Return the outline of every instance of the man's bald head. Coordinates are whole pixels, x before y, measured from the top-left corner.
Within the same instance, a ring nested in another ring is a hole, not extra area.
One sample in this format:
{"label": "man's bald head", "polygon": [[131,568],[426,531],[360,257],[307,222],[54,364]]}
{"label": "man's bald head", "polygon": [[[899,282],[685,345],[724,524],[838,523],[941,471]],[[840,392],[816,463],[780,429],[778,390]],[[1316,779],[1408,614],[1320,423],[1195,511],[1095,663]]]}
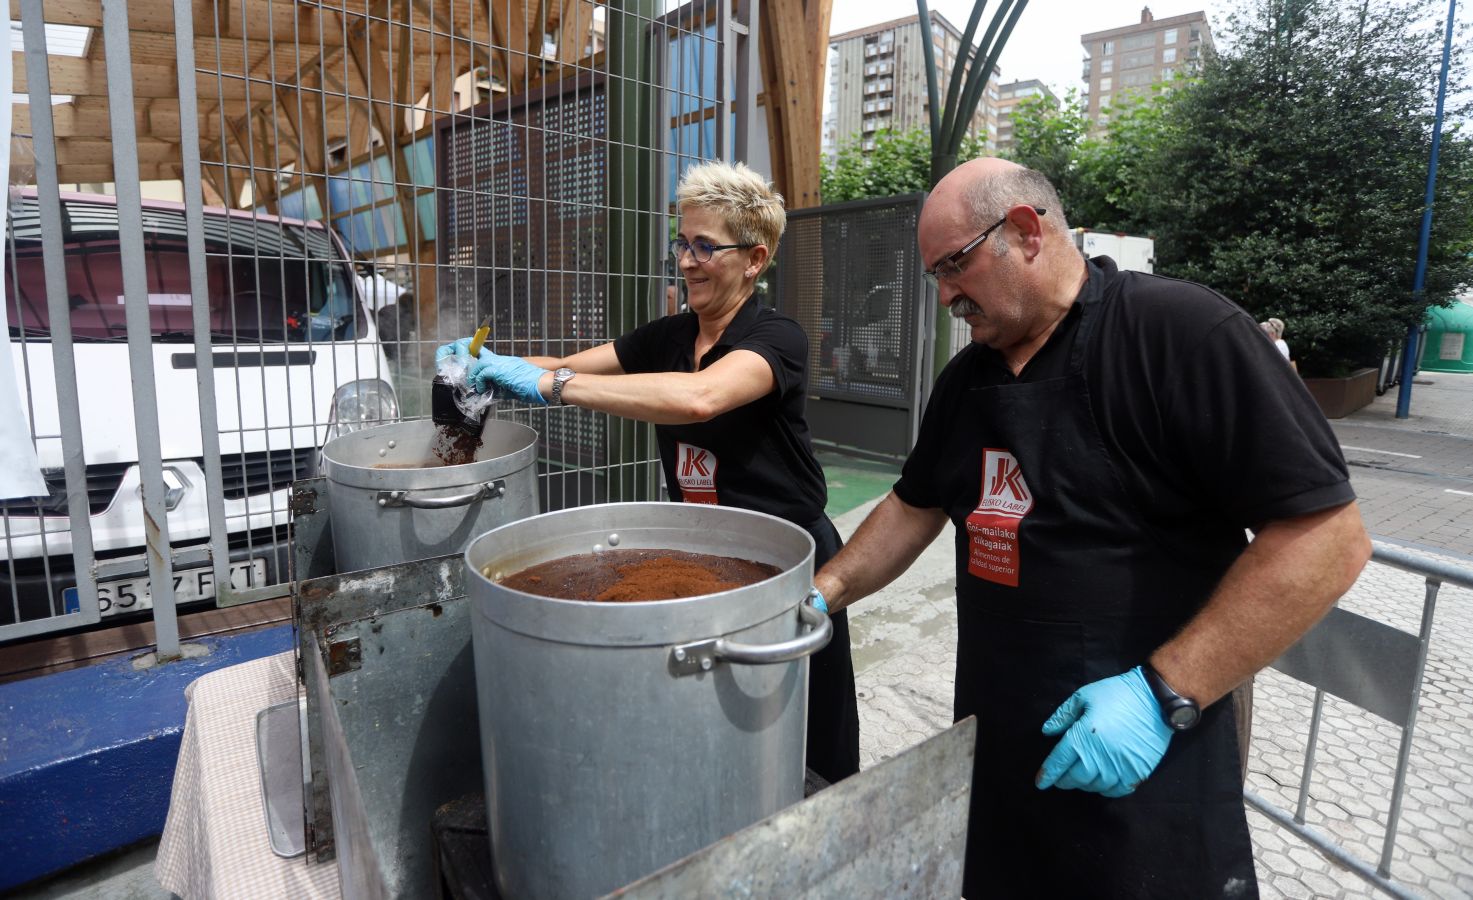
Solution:
{"label": "man's bald head", "polygon": [[1087,277],[1085,261],[1073,243],[1057,192],[1043,175],[1004,159],[978,158],[957,167],[937,184],[925,202],[918,225],[917,239],[922,258],[936,284],[938,300],[952,317],[967,321],[973,340],[1000,351],[1017,372],[1068,311]]}
{"label": "man's bald head", "polygon": [[[994,157],[981,157],[962,163],[941,179],[931,191],[922,213],[922,219],[930,217],[963,229],[984,227],[1007,213],[1011,207],[1021,204],[1044,208],[1047,212],[1042,221],[1046,229],[1062,234],[1069,231],[1062,204],[1054,187],[1042,174],[1010,161]],[[1001,253],[1006,249],[1006,240],[994,243],[994,252]]]}

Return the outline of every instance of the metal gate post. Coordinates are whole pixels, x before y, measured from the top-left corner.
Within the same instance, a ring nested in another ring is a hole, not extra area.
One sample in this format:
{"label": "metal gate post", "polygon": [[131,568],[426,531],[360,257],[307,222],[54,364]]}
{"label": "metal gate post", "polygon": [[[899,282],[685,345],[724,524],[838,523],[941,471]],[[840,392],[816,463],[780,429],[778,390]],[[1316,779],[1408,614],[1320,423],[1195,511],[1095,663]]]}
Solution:
{"label": "metal gate post", "polygon": [[[93,624],[100,620],[96,578],[92,570],[94,556],[74,349],[67,290],[53,114],[50,99],[48,55],[42,0],[22,0],[21,10],[36,166],[37,201],[42,233],[42,251],[60,423],[73,556],[81,617],[75,624]],[[49,619],[31,623],[21,623],[18,609],[16,624],[2,629],[8,637],[54,630],[55,624]]]}
{"label": "metal gate post", "polygon": [[102,5],[114,171],[119,227],[119,239],[135,423],[138,446],[149,575],[159,662],[178,657],[180,653],[162,469],[147,279],[142,234],[142,204],[137,151],[129,28],[126,0],[103,0]]}
{"label": "metal gate post", "polygon": [[760,22],[760,0],[734,0],[733,20],[730,29],[734,33],[735,89],[733,97],[734,129],[733,161],[748,162],[752,159],[752,122],[756,114],[756,107],[753,82],[759,71],[758,55]]}
{"label": "metal gate post", "polygon": [[[209,297],[203,229],[202,194],[192,0],[174,0],[181,142],[181,174],[184,196],[202,446],[207,486],[223,485],[209,307]],[[229,559],[223,493],[217,489],[209,489],[206,498],[209,526],[209,543],[214,583],[218,597],[224,597],[232,588],[228,573]]]}
{"label": "metal gate post", "polygon": [[[642,323],[642,302],[657,283],[655,273],[664,237],[656,233],[665,217],[663,210],[653,209],[660,193],[653,182],[658,176],[656,114],[659,109],[658,88],[652,81],[654,55],[665,52],[664,30],[655,20],[659,10],[656,0],[632,0],[607,6],[609,175],[608,254],[610,279],[605,320],[612,336],[623,334]],[[657,496],[657,467],[643,462],[654,457],[652,426],[611,417],[608,426],[609,501],[647,500]]]}

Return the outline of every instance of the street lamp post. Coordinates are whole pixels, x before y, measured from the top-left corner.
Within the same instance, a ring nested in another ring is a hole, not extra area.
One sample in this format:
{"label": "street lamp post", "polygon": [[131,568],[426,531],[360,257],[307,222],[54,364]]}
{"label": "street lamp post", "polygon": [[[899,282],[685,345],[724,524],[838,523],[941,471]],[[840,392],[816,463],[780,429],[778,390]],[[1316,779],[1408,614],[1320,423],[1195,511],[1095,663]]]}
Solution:
{"label": "street lamp post", "polygon": [[[1454,24],[1456,0],[1449,0],[1449,9],[1436,105],[1417,261],[1414,283],[1414,296],[1420,300],[1424,297],[1435,183],[1439,157],[1439,150]],[[1400,419],[1408,418],[1414,373],[1416,369],[1418,336],[1421,325],[1420,321],[1409,326],[1403,358],[1402,375],[1395,416]]]}

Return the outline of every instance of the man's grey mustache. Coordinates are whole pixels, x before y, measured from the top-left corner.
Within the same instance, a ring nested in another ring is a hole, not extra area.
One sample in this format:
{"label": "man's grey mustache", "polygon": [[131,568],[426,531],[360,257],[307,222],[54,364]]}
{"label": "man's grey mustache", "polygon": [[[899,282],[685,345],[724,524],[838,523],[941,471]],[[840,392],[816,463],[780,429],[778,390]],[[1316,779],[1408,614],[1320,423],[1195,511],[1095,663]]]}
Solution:
{"label": "man's grey mustache", "polygon": [[973,301],[965,297],[959,297],[952,302],[949,309],[951,317],[956,318],[961,318],[970,315],[978,315],[982,314],[981,308]]}

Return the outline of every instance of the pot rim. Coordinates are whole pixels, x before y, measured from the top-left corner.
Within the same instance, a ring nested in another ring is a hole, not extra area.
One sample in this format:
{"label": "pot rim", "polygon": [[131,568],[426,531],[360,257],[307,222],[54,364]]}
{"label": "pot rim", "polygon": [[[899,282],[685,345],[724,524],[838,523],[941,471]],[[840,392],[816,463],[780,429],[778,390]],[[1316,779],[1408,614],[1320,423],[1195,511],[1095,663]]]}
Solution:
{"label": "pot rim", "polygon": [[[418,419],[372,427],[337,436],[327,442],[322,449],[322,474],[335,485],[374,490],[432,490],[451,489],[492,481],[519,471],[535,463],[539,436],[536,430],[522,423],[497,419],[487,420],[484,435],[494,430],[504,433],[496,438],[517,447],[512,452],[455,466],[419,466],[408,468],[379,468],[347,462],[335,457],[348,446],[379,441],[411,442],[427,448],[437,427],[430,419]],[[420,460],[424,454],[415,453]]]}
{"label": "pot rim", "polygon": [[[803,527],[769,514],[732,507],[666,502],[631,502],[590,505],[541,514],[502,525],[473,539],[463,553],[467,585],[475,613],[501,628],[556,642],[613,646],[645,646],[702,639],[738,632],[781,615],[792,614],[795,631],[799,626],[796,610],[811,590],[815,544]],[[482,574],[481,567],[503,561],[512,572],[546,561],[603,547],[597,538],[610,533],[609,522],[641,515],[657,517],[658,525],[620,525],[618,549],[671,549],[756,559],[779,567],[779,574],[738,588],[696,597],[611,603],[540,596],[510,588]],[[720,535],[741,538],[736,545],[712,543]],[[580,524],[558,533],[559,519]]]}

